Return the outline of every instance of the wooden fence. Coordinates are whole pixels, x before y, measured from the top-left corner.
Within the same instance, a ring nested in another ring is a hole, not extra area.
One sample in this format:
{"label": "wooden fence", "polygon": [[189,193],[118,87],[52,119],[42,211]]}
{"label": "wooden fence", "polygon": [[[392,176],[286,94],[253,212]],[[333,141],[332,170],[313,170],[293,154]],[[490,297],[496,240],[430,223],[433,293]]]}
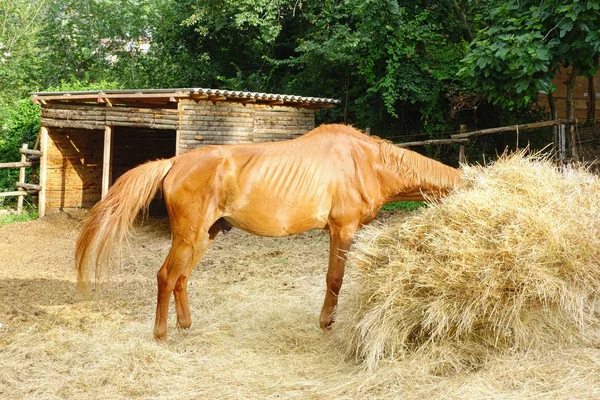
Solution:
{"label": "wooden fence", "polygon": [[30,183],[26,183],[26,167],[34,167],[38,165],[42,152],[38,150],[29,150],[27,144],[23,144],[20,150],[21,156],[21,160],[17,162],[0,163],[0,169],[5,168],[19,168],[19,181],[16,183],[17,191],[4,192],[0,192],[0,197],[18,196],[17,209],[17,214],[20,215],[22,211],[23,207],[24,196],[38,193],[42,189],[41,185]]}
{"label": "wooden fence", "polygon": [[550,126],[555,126],[555,145],[559,161],[564,162],[566,158],[566,148],[565,125],[576,124],[576,121],[561,119],[557,120],[545,121],[534,123],[507,126],[487,129],[468,132],[464,131],[453,135],[448,139],[437,139],[412,142],[398,143],[397,146],[406,147],[430,145],[453,144],[459,144],[459,162],[462,163],[466,162],[465,155],[465,144],[469,143],[471,138],[479,136],[511,131],[516,131],[517,135],[516,142],[518,149],[519,143],[519,130],[535,129]]}

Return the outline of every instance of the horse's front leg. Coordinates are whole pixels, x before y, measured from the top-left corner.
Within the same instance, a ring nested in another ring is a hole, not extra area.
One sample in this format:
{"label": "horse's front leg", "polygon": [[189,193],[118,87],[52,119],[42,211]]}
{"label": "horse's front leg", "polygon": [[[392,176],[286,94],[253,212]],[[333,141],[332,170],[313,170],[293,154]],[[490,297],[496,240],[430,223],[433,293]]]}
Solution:
{"label": "horse's front leg", "polygon": [[356,227],[330,227],[330,250],[328,270],[326,280],[327,288],[320,317],[320,326],[325,332],[329,331],[334,320],[332,315],[337,303],[340,290],[342,285],[346,259],[346,254],[350,247],[352,242],[352,237],[356,231]]}

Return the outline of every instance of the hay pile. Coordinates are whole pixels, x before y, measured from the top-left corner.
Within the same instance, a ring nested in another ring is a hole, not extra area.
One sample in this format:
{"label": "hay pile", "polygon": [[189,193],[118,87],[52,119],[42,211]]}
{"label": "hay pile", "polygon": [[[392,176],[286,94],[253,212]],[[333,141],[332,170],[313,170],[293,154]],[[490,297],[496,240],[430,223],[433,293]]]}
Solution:
{"label": "hay pile", "polygon": [[374,227],[362,231],[349,257],[349,287],[340,299],[338,331],[348,353],[364,361],[372,369],[382,360],[418,360],[428,373],[447,374],[481,367],[485,361],[500,354],[572,344],[592,345],[598,341],[598,297],[600,293],[600,179],[588,172],[576,169],[558,170],[548,159],[520,153],[502,158],[490,167],[464,166],[464,182],[454,194],[410,217],[399,225]]}

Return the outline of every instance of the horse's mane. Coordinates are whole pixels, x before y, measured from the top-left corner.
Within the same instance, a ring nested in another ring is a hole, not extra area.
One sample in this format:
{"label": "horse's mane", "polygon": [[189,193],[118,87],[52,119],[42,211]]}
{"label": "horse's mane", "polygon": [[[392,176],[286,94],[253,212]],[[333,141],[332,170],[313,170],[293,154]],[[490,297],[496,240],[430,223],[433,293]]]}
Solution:
{"label": "horse's mane", "polygon": [[460,181],[460,174],[459,170],[445,165],[437,161],[419,154],[413,151],[401,148],[386,140],[377,138],[379,141],[379,151],[382,163],[387,168],[405,177],[413,180],[420,185],[438,188],[451,189]]}

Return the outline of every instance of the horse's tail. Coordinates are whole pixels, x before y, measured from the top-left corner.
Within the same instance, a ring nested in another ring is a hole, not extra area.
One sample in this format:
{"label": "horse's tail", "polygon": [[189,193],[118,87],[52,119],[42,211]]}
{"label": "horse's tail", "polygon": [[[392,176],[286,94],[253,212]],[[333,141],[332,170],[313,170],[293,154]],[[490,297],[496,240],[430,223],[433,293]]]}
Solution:
{"label": "horse's tail", "polygon": [[77,286],[79,294],[86,294],[88,290],[89,270],[90,265],[95,265],[95,278],[98,282],[103,267],[108,271],[112,247],[115,237],[118,236],[118,249],[120,249],[126,235],[139,211],[147,209],[151,201],[161,187],[165,177],[173,165],[173,159],[163,159],[143,164],[127,172],[120,177],[109,190],[105,197],[90,210],[90,214],[77,239],[75,256],[77,272]]}

